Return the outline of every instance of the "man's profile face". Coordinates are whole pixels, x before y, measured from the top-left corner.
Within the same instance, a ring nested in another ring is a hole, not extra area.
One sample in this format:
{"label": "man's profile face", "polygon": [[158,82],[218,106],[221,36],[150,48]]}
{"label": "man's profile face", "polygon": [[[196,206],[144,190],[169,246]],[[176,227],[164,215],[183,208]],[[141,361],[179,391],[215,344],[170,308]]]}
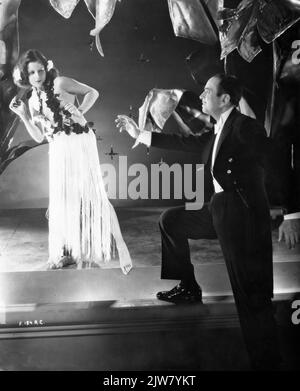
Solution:
{"label": "man's profile face", "polygon": [[218,96],[219,81],[219,77],[211,77],[207,82],[204,88],[204,90],[200,96],[200,98],[202,101],[202,110],[204,113],[214,117],[219,114],[221,108],[222,102],[222,95]]}

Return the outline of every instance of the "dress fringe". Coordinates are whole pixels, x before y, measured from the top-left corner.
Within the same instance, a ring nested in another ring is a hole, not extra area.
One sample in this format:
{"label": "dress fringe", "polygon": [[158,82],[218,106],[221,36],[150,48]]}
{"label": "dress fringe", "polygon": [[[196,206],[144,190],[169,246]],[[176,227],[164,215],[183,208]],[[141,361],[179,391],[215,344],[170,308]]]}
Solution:
{"label": "dress fringe", "polygon": [[72,133],[68,135],[63,132],[59,132],[53,136],[53,140],[49,144],[49,176],[49,264],[58,264],[63,252],[67,251],[79,265],[83,262],[92,263],[108,263],[114,255],[114,248],[117,248],[121,266],[132,265],[130,255],[122,236],[115,210],[108,199],[103,182],[94,131],[90,130],[86,133],[76,134]]}

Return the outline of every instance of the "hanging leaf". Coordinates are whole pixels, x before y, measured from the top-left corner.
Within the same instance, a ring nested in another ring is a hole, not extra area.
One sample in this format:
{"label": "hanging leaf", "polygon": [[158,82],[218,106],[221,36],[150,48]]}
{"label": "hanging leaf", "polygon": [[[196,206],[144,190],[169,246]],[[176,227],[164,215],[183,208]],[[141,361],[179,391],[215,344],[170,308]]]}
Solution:
{"label": "hanging leaf", "polygon": [[211,13],[215,14],[214,9],[216,10],[218,0],[204,1],[200,0],[196,1],[186,0],[168,0],[169,11],[175,35],[179,37],[187,38],[199,41],[208,44],[215,44],[218,40],[218,31]]}
{"label": "hanging leaf", "polygon": [[300,14],[298,9],[291,8],[288,0],[275,0],[271,1],[265,0],[242,0],[236,9],[221,9],[219,13],[219,19],[221,20],[220,29],[220,39],[222,48],[221,59],[225,58],[228,54],[237,49],[241,57],[250,63],[258,53],[262,50],[260,42],[260,39],[269,44],[276,39],[300,19]]}
{"label": "hanging leaf", "polygon": [[38,143],[33,140],[28,140],[17,145],[6,151],[6,152],[3,157],[3,158],[0,162],[0,175],[2,174],[5,169],[9,164],[29,150],[36,147],[47,143],[47,141],[43,141],[42,143]]}
{"label": "hanging leaf", "polygon": [[75,8],[80,0],[50,0],[50,3],[53,8],[61,15],[65,18],[67,19],[70,18]]}
{"label": "hanging leaf", "polygon": [[95,28],[90,31],[90,35],[95,37],[96,47],[101,56],[104,56],[104,54],[100,40],[99,34],[103,29],[110,21],[113,15],[117,1],[122,1],[120,0],[85,0],[85,2],[89,11],[95,20]]}

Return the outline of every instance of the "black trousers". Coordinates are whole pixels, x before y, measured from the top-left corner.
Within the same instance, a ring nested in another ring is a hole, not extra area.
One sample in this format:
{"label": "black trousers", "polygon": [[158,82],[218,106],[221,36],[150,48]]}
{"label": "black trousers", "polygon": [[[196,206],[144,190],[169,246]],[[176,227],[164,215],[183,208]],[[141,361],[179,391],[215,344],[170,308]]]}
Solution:
{"label": "black trousers", "polygon": [[244,205],[236,193],[232,192],[223,192],[214,195],[209,204],[205,204],[201,210],[191,211],[185,210],[184,206],[171,208],[167,210],[161,215],[159,223],[162,241],[162,269],[161,278],[166,279],[179,279],[190,285],[195,283],[194,269],[191,260],[188,239],[219,239],[227,268],[245,342],[253,369],[276,369],[280,361],[276,324],[272,305],[273,287],[272,244],[269,209],[264,207],[252,210]]}

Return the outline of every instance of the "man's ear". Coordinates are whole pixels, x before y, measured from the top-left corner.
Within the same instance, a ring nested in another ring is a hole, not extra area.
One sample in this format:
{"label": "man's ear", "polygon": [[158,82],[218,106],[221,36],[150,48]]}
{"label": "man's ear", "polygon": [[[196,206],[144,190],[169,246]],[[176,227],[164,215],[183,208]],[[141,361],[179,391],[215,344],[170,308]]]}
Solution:
{"label": "man's ear", "polygon": [[229,104],[230,102],[230,95],[228,94],[223,94],[223,101],[225,105]]}

